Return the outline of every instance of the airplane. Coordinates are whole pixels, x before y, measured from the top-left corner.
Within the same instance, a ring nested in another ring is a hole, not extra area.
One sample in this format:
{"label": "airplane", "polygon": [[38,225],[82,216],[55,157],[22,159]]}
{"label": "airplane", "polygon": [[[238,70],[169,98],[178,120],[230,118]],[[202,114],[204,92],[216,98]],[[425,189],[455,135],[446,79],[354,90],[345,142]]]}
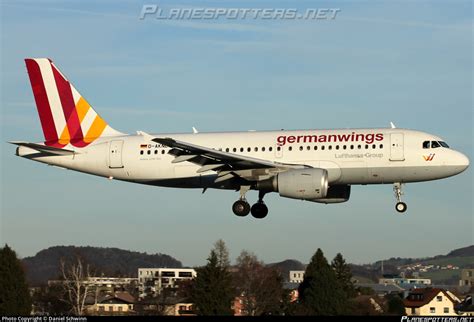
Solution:
{"label": "airplane", "polygon": [[[263,200],[266,193],[277,192],[283,197],[327,204],[340,203],[349,201],[352,185],[393,184],[396,202],[395,210],[403,214],[408,208],[402,200],[402,184],[435,180],[457,175],[468,168],[469,160],[465,155],[449,147],[442,138],[428,133],[395,127],[392,122],[390,128],[311,130],[294,130],[203,133],[193,128],[193,133],[167,134],[149,134],[138,130],[136,134],[126,134],[113,129],[92,107],[60,71],[49,58],[27,58],[25,61],[45,140],[38,143],[14,141],[17,156],[47,164],[107,178],[154,186],[181,188],[201,188],[205,192],[208,188],[234,190],[239,192],[239,199],[232,205],[233,214],[243,217],[251,213],[253,217],[261,219],[267,216],[268,208]],[[251,207],[245,196],[249,190],[258,190],[258,200]]]}

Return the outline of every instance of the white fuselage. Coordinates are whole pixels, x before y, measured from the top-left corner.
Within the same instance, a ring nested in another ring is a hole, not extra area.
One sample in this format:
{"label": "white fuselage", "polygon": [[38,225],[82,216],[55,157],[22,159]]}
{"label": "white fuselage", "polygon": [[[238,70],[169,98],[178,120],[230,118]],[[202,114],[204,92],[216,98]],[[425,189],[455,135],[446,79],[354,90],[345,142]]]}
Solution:
{"label": "white fuselage", "polygon": [[[328,170],[329,185],[378,184],[417,182],[439,179],[455,175],[465,170],[469,164],[469,160],[461,153],[447,147],[423,148],[423,141],[443,141],[439,137],[423,132],[396,128],[390,129],[377,129],[304,130],[292,131],[262,131],[184,134],[153,134],[153,137],[167,137],[238,155],[287,164],[299,164]],[[214,183],[217,174],[213,171],[198,173],[199,166],[189,162],[172,163],[175,156],[168,154],[169,148],[151,141],[145,135],[126,135],[100,138],[85,148],[64,147],[76,151],[73,155],[58,156],[44,154],[27,147],[18,147],[17,155],[41,162],[91,174],[137,183],[171,187],[192,188],[208,188],[235,189],[224,182]],[[269,174],[264,169],[257,174],[263,180]]]}

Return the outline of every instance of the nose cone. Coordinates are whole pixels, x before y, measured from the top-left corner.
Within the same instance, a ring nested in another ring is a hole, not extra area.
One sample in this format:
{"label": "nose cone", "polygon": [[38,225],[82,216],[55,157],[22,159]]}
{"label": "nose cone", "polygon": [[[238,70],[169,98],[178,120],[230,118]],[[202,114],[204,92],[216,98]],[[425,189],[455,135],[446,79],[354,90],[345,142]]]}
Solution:
{"label": "nose cone", "polygon": [[452,165],[455,166],[458,172],[459,173],[460,173],[467,169],[469,166],[470,161],[469,160],[467,156],[462,153],[456,151],[455,155],[453,156]]}

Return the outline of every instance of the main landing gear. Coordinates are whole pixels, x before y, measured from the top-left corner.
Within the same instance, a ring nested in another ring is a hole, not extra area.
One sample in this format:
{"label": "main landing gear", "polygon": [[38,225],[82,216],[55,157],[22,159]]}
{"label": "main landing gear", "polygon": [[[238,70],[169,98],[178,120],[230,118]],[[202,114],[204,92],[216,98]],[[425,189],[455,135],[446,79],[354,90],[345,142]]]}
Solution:
{"label": "main landing gear", "polygon": [[402,190],[402,186],[401,183],[394,183],[394,187],[393,187],[396,199],[397,199],[397,202],[395,208],[399,213],[403,213],[407,210],[407,206],[406,203],[402,202],[401,199],[401,195],[403,194]]}
{"label": "main landing gear", "polygon": [[263,199],[265,192],[259,191],[259,198],[257,202],[251,208],[245,197],[246,192],[251,188],[248,186],[241,186],[240,193],[240,199],[233,204],[232,209],[235,215],[242,217],[247,216],[251,212],[252,216],[258,219],[261,219],[266,217],[268,213],[268,207],[264,204]]}

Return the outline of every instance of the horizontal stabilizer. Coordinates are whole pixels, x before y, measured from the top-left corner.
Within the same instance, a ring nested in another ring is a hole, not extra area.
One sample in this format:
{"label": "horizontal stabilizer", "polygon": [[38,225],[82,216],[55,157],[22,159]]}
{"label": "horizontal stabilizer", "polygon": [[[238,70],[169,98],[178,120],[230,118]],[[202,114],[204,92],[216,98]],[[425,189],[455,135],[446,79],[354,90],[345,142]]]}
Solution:
{"label": "horizontal stabilizer", "polygon": [[42,152],[55,155],[72,155],[78,152],[71,150],[58,148],[50,146],[41,145],[41,144],[32,143],[17,141],[11,141],[7,143],[9,143],[30,148],[36,150],[40,152]]}

